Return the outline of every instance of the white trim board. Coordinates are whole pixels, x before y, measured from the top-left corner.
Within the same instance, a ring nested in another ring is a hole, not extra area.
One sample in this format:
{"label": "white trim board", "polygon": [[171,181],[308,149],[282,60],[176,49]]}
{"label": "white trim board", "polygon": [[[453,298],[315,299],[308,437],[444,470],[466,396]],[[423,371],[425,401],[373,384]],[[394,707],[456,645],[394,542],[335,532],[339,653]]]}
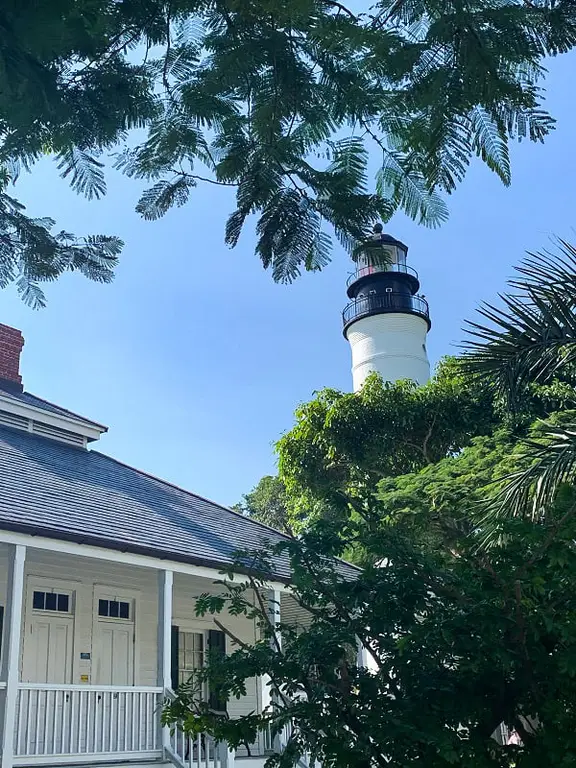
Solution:
{"label": "white trim board", "polygon": [[89,440],[98,440],[103,432],[107,431],[106,427],[92,422],[88,422],[81,419],[76,419],[71,416],[57,413],[40,408],[24,402],[0,396],[0,406],[2,410],[26,418],[32,419],[42,423],[48,424],[58,428],[77,433],[85,437]]}
{"label": "white trim board", "polygon": [[[47,755],[19,756],[14,758],[14,765],[20,765],[24,766],[33,765],[52,765],[71,764],[79,766],[90,766],[97,763],[104,763],[108,764],[117,763],[126,763],[131,761],[138,765],[140,761],[158,759],[163,758],[163,753],[161,749],[155,751],[104,753],[79,753],[68,755]],[[165,762],[156,762],[155,766],[165,765]],[[140,764],[138,768],[142,768]]]}
{"label": "white trim board", "polygon": [[[82,557],[108,561],[145,568],[159,570],[170,570],[179,573],[211,580],[222,580],[221,568],[212,568],[174,561],[167,558],[158,558],[85,544],[79,544],[45,537],[0,530],[0,543],[23,545],[36,549]],[[272,581],[266,583],[266,588],[286,593],[291,593],[290,586],[280,582]],[[232,581],[236,583],[242,583],[246,581],[246,577],[241,574],[232,574]]]}

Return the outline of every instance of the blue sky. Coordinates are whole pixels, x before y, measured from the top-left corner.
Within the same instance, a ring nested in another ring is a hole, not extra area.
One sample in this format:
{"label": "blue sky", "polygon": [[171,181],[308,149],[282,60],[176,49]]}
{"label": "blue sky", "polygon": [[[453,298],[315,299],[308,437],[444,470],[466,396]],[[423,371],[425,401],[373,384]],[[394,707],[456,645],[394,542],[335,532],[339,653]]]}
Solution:
{"label": "blue sky", "polygon": [[[54,164],[45,162],[18,183],[15,193],[34,215],[51,215],[61,227],[78,234],[105,233],[120,235],[127,242],[114,284],[97,286],[78,276],[68,276],[48,288],[48,308],[37,312],[24,307],[11,289],[3,292],[0,321],[22,329],[26,340],[21,367],[26,389],[110,426],[98,448],[117,458],[227,505],[235,502],[264,475],[274,471],[273,442],[292,425],[294,408],[323,386],[351,389],[349,349],[341,333],[340,313],[346,301],[345,279],[352,266],[343,252],[337,252],[333,262],[323,273],[307,275],[291,286],[276,286],[253,254],[253,236],[248,232],[234,252],[223,244],[223,227],[231,202],[228,191],[208,186],[197,189],[187,207],[172,211],[160,222],[146,223],[133,211],[140,190],[133,181],[111,174],[107,198],[90,203],[75,195],[57,175]],[[432,362],[455,349],[463,323],[481,300],[494,297],[525,250],[547,247],[554,234],[574,239],[576,154],[573,136],[576,108],[572,95],[575,54],[550,62],[547,84],[549,109],[558,121],[557,129],[543,146],[525,143],[513,147],[513,182],[508,190],[488,171],[475,162],[463,186],[448,200],[452,217],[440,230],[427,230],[398,215],[386,228],[409,245],[409,262],[420,272],[422,291],[429,300],[433,325],[427,345]]]}

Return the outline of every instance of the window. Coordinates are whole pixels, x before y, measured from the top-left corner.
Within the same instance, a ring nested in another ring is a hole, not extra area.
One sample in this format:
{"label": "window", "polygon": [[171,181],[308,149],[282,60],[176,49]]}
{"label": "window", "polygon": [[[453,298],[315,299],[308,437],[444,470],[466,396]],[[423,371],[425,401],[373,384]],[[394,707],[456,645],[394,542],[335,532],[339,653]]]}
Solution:
{"label": "window", "polygon": [[105,599],[99,599],[98,604],[98,616],[106,618],[115,618],[127,620],[131,620],[130,602],[126,601],[111,600]]}
{"label": "window", "polygon": [[[171,645],[172,663],[171,676],[173,689],[177,690],[180,685],[194,679],[196,673],[205,666],[208,653],[226,654],[226,639],[223,632],[216,630],[210,630],[206,632],[189,632],[183,631],[177,626],[172,626],[172,640]],[[217,689],[210,689],[205,683],[197,695],[200,700],[207,701],[211,709],[222,712],[226,711],[226,700],[222,697]]]}
{"label": "window", "polygon": [[205,646],[203,633],[189,632],[184,632],[180,631],[178,638],[178,680],[179,684],[185,683],[192,677],[194,677],[195,672],[204,666],[204,656]]}
{"label": "window", "polygon": [[34,590],[33,595],[33,609],[37,610],[68,613],[71,611],[70,604],[70,594],[53,592],[41,591]]}

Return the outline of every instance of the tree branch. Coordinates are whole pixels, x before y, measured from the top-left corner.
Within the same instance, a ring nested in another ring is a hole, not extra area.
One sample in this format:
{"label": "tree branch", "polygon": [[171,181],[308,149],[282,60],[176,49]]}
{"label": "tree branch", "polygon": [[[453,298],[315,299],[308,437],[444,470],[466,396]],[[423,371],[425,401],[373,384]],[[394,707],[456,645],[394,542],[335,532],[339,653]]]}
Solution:
{"label": "tree branch", "polygon": [[352,11],[345,6],[335,0],[324,0],[325,4],[331,7],[337,8],[338,10],[347,14],[351,18],[357,22],[359,17],[355,15]]}
{"label": "tree branch", "polygon": [[196,174],[192,174],[182,170],[172,169],[172,172],[180,176],[197,180],[219,186],[233,187],[236,188],[239,184],[232,182],[225,182],[213,179]]}

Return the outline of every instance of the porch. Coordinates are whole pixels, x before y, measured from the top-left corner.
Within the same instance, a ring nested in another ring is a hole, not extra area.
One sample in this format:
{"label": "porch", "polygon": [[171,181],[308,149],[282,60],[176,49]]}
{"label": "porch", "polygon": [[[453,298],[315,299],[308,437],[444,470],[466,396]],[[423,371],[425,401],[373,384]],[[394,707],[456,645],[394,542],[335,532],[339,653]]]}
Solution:
{"label": "porch", "polygon": [[[143,764],[170,762],[179,768],[232,768],[236,760],[248,768],[260,768],[273,747],[266,736],[235,753],[205,734],[193,739],[161,727],[160,716],[164,699],[173,695],[173,689],[203,665],[209,648],[215,644],[228,653],[235,644],[215,626],[213,619],[195,616],[195,598],[202,593],[220,590],[212,583],[219,578],[219,571],[91,547],[16,535],[16,543],[0,543],[0,619],[2,626],[0,653],[0,737],[1,767],[110,764],[131,762]],[[234,718],[245,712],[260,711],[270,702],[266,680],[253,679],[248,686],[247,695],[227,703],[228,716]],[[219,619],[242,643],[256,640],[257,628],[252,621],[224,614]],[[290,598],[280,593],[280,585],[272,585],[268,598],[275,607]],[[212,693],[206,689],[201,695],[208,700]]]}

